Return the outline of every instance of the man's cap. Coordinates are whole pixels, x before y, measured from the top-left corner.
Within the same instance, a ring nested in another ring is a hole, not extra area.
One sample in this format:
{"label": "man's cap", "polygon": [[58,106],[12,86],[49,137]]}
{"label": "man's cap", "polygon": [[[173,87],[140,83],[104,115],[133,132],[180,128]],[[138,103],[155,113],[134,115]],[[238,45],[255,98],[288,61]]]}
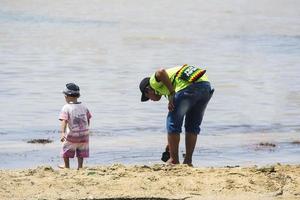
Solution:
{"label": "man's cap", "polygon": [[78,95],[80,94],[80,90],[79,86],[74,83],[68,83],[63,91],[64,94],[67,95]]}
{"label": "man's cap", "polygon": [[146,97],[146,89],[150,84],[150,77],[147,77],[143,79],[140,83],[139,87],[142,94],[141,99],[142,102],[148,101],[149,99],[150,98]]}

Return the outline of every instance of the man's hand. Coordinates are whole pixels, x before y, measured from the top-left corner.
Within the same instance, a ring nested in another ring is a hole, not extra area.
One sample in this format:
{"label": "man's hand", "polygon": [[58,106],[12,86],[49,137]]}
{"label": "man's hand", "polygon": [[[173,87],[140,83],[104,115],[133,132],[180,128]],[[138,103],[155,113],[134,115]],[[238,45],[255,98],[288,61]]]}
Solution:
{"label": "man's hand", "polygon": [[171,92],[168,98],[169,102],[168,105],[168,109],[171,113],[174,109],[176,107],[174,106],[174,102],[175,92],[173,92],[175,91]]}

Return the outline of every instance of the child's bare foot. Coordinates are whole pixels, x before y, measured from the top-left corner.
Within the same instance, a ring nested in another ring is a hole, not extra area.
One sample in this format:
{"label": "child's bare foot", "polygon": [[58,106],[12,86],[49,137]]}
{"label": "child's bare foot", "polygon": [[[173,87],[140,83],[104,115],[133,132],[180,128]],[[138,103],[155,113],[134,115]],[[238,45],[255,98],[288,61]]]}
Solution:
{"label": "child's bare foot", "polygon": [[69,168],[62,164],[61,164],[57,166],[59,167],[57,168],[64,169],[69,169]]}

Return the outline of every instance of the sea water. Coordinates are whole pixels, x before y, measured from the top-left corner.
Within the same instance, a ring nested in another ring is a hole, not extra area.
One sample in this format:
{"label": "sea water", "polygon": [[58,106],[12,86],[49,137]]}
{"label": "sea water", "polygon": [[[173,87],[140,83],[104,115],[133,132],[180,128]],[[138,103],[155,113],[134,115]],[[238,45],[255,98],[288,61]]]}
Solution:
{"label": "sea water", "polygon": [[[153,1],[147,0],[57,1],[13,0],[0,0],[0,103],[1,107],[0,124],[0,160],[0,168],[13,168],[34,167],[40,165],[49,165],[56,166],[60,161],[59,123],[58,115],[65,101],[61,92],[67,82],[75,82],[80,86],[81,92],[80,100],[86,104],[92,113],[90,145],[90,158],[86,160],[88,165],[103,165],[115,163],[132,164],[148,164],[161,163],[160,158],[166,144],[165,118],[167,114],[167,100],[163,99],[159,102],[140,103],[139,81],[144,77],[152,75],[157,69],[183,65],[187,63],[205,68],[215,90],[215,94],[207,107],[194,155],[194,164],[198,166],[259,165],[277,163],[299,163],[300,117],[300,2],[296,0],[228,0],[220,1],[188,0],[184,1],[174,0]],[[50,139],[54,143],[46,144],[31,144],[27,142],[32,139]],[[184,152],[184,133],[181,133],[180,160]],[[270,143],[276,146],[265,147],[260,144]]]}

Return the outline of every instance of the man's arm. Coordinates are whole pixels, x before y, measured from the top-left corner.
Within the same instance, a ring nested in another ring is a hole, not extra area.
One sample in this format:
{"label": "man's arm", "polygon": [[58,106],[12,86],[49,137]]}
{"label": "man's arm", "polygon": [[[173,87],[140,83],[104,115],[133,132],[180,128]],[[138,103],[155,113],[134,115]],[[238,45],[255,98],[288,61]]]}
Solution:
{"label": "man's arm", "polygon": [[161,69],[157,71],[156,70],[155,77],[157,80],[158,81],[163,83],[168,89],[170,93],[168,97],[169,101],[168,107],[169,111],[173,111],[174,109],[174,104],[173,99],[174,101],[175,90],[169,77],[165,69]]}
{"label": "man's arm", "polygon": [[157,80],[158,81],[163,83],[168,89],[170,93],[170,94],[175,93],[175,90],[169,77],[165,69],[161,69],[157,71],[156,70],[155,77]]}

